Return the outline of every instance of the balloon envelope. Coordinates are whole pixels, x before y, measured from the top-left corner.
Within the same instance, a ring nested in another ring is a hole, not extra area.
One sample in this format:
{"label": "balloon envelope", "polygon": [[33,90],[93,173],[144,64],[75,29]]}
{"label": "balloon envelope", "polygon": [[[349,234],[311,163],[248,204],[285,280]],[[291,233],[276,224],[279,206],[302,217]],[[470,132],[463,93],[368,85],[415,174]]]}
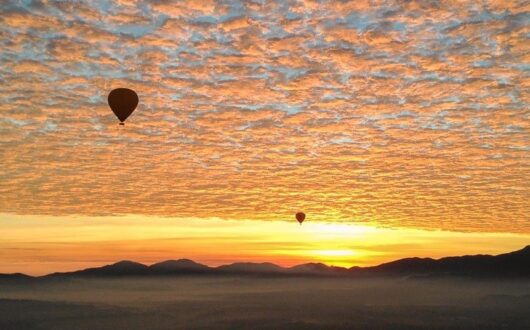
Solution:
{"label": "balloon envelope", "polygon": [[305,213],[301,212],[297,212],[299,213],[296,213],[296,217],[297,221],[301,224],[304,221],[305,217]]}
{"label": "balloon envelope", "polygon": [[120,120],[120,124],[123,125],[123,123],[132,113],[135,109],[138,104],[139,100],[138,95],[133,90],[125,88],[118,88],[113,90],[112,90],[108,96],[108,103],[110,107],[116,116]]}

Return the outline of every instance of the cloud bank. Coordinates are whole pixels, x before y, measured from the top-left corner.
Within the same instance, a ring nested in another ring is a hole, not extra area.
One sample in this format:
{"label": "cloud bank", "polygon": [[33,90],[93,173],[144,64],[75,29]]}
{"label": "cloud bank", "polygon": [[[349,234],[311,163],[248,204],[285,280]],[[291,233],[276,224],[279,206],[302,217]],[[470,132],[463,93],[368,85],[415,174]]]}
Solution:
{"label": "cloud bank", "polygon": [[[9,213],[69,215],[136,214],[253,219],[291,219],[295,211],[304,210],[310,219],[451,230],[530,232],[530,123],[529,100],[530,6],[523,1],[468,1],[382,1],[253,1],[100,1],[4,1],[0,6],[0,182],[0,211]],[[121,130],[106,103],[107,92],[116,87],[134,88],[140,96],[140,106]]]}

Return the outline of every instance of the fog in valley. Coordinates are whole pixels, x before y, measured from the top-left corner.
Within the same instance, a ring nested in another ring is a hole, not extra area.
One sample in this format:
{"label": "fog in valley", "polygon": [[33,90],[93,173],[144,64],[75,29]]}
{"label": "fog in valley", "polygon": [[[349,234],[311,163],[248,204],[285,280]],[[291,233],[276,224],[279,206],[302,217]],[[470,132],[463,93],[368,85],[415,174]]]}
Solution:
{"label": "fog in valley", "polygon": [[500,281],[447,279],[412,279],[300,278],[234,277],[197,276],[193,277],[179,277],[84,279],[42,279],[27,281],[0,281],[0,329],[155,329],[200,328],[251,329],[336,328],[362,329],[373,328],[413,329],[418,328],[440,329],[449,328],[505,329],[530,328],[530,281],[504,280]]}

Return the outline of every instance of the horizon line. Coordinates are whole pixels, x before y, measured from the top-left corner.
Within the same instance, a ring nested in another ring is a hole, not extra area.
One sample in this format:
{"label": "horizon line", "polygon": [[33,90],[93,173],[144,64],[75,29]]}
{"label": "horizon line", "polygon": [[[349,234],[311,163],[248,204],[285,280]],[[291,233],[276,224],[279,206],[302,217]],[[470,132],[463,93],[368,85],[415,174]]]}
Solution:
{"label": "horizon line", "polygon": [[39,278],[54,275],[66,274],[112,266],[122,263],[130,263],[143,266],[147,268],[151,267],[155,265],[170,261],[190,261],[194,263],[208,268],[212,270],[227,266],[243,264],[260,265],[265,264],[269,264],[280,268],[286,270],[306,265],[323,265],[329,268],[335,268],[347,270],[356,269],[368,269],[395,262],[402,260],[412,259],[431,260],[437,261],[447,258],[453,258],[475,256],[487,256],[494,257],[526,250],[530,250],[530,243],[519,249],[496,254],[475,254],[451,255],[438,258],[426,257],[418,257],[412,256],[393,260],[376,265],[370,266],[352,266],[350,267],[336,266],[322,262],[309,262],[298,264],[291,266],[282,266],[272,262],[264,261],[260,262],[242,261],[229,263],[216,266],[212,266],[198,262],[188,258],[171,259],[167,259],[149,264],[146,264],[132,260],[126,259],[119,260],[114,262],[96,267],[90,267],[72,271],[58,272],[54,272],[42,275],[37,275],[35,276],[20,272],[6,273],[0,273],[0,275],[22,275],[34,278]]}

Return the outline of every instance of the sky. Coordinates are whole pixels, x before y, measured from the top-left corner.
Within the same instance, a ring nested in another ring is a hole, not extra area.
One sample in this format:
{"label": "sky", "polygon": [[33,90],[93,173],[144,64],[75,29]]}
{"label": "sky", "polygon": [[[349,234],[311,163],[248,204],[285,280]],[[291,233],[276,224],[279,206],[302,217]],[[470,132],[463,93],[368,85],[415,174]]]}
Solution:
{"label": "sky", "polygon": [[[311,260],[343,265],[368,265],[405,255],[440,256],[452,253],[504,252],[530,243],[530,4],[526,1],[293,1],[54,1],[6,0],[0,6],[0,272],[22,270],[35,273],[66,269],[123,258],[148,261],[192,256],[210,264],[246,260],[273,261],[285,265]],[[140,97],[138,108],[121,128],[107,104],[107,94],[118,86],[134,89]],[[207,243],[219,243],[214,233],[230,232],[217,252]],[[199,245],[171,239],[192,232]],[[293,218],[298,210],[308,214],[301,228]],[[321,228],[330,228],[332,240],[318,235]],[[73,251],[62,248],[68,235]],[[403,245],[393,251],[391,240]],[[266,240],[267,249],[257,248]]]}

